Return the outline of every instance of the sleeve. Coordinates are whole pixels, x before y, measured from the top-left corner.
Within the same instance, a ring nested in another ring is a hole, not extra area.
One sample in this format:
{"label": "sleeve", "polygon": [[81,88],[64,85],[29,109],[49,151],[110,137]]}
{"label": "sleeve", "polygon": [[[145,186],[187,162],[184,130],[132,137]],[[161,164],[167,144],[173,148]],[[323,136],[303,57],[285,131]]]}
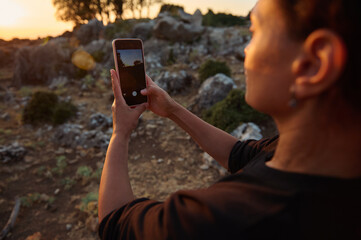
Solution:
{"label": "sleeve", "polygon": [[260,216],[275,209],[269,204],[271,197],[265,197],[263,190],[247,184],[235,181],[229,181],[214,184],[210,188],[198,190],[179,191],[173,194],[164,202],[159,202],[147,199],[139,199],[134,201],[119,209],[114,211],[102,220],[99,230],[99,236],[103,239],[139,239],[143,240],[164,239],[239,239],[240,234],[251,224],[258,221]]}
{"label": "sleeve", "polygon": [[277,143],[278,136],[275,136],[275,137],[267,139],[262,139],[258,141],[255,140],[239,141],[235,144],[231,151],[228,162],[228,171],[233,174],[234,173],[238,171],[248,164],[250,161],[256,157],[256,155],[265,150],[265,148],[269,146],[273,143]]}

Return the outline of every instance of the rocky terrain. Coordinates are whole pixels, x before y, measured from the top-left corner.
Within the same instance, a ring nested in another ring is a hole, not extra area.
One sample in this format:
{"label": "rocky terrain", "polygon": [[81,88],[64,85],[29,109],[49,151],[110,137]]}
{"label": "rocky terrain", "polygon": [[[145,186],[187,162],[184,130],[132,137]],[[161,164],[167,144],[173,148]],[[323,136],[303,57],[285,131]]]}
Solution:
{"label": "rocky terrain", "polygon": [[[129,21],[130,28],[126,32],[115,23],[106,26],[95,20],[61,36],[33,41],[27,40],[0,41],[0,228],[5,226],[12,212],[16,198],[20,198],[21,206],[13,228],[5,239],[97,239],[97,194],[102,166],[112,131],[111,106],[112,94],[108,70],[114,67],[111,40],[118,37],[137,37],[143,39],[147,74],[181,104],[198,114],[227,96],[228,92],[235,88],[245,89],[243,65],[244,55],[243,51],[250,39],[247,26],[216,28],[202,26],[202,14],[198,11],[192,15],[182,12],[175,18],[164,12],[155,19],[148,21]],[[131,183],[136,196],[162,200],[179,189],[205,188],[228,173],[194,143],[192,139],[170,120],[160,118],[149,112],[145,112],[131,137],[129,163]],[[76,117],[61,125],[42,124],[34,126],[22,123],[22,111],[35,91],[52,91],[65,101],[70,101],[77,106],[78,111]],[[243,139],[252,138],[258,139],[276,133],[272,122],[266,122],[260,126],[250,123],[244,123],[231,134]],[[211,77],[202,83],[199,79],[198,68],[208,59],[223,61],[231,68],[231,78],[221,74]]]}

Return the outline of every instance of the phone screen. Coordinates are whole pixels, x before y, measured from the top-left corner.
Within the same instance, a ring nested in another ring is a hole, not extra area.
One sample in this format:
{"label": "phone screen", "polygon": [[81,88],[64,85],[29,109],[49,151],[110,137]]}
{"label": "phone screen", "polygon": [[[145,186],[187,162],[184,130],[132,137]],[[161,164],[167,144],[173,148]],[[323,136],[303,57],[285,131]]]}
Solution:
{"label": "phone screen", "polygon": [[146,102],[148,97],[141,95],[140,91],[146,87],[144,64],[143,55],[142,49],[122,49],[116,48],[116,52],[120,83],[122,89],[122,93],[124,98],[126,102],[129,106],[133,105],[137,105]]}

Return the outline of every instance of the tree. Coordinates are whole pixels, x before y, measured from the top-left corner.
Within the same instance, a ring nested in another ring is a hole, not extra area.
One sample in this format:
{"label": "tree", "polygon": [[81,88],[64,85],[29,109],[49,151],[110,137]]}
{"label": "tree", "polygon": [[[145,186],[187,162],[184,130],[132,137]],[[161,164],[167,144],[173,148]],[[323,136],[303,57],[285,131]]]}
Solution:
{"label": "tree", "polygon": [[113,14],[118,18],[121,18],[123,11],[123,6],[124,0],[53,0],[53,5],[56,7],[57,11],[56,15],[59,20],[73,22],[75,26],[86,23],[88,21],[94,18],[98,18],[100,20],[104,22],[110,22],[110,15]]}
{"label": "tree", "polygon": [[139,14],[139,18],[141,18],[143,9],[146,7],[148,8],[148,17],[149,13],[150,6],[159,3],[163,0],[52,0],[53,4],[57,10],[56,14],[57,18],[63,21],[73,22],[75,26],[86,23],[91,19],[96,18],[106,23],[110,22],[110,18],[113,14],[117,19],[121,19],[124,12],[124,7],[128,9],[133,13],[133,17],[135,18],[135,13],[137,10]]}
{"label": "tree", "polygon": [[57,8],[56,17],[61,20],[64,21],[68,21],[73,22],[76,26],[85,23],[89,20],[95,18],[96,14],[95,9],[91,9],[91,4],[92,0],[53,0],[53,5]]}

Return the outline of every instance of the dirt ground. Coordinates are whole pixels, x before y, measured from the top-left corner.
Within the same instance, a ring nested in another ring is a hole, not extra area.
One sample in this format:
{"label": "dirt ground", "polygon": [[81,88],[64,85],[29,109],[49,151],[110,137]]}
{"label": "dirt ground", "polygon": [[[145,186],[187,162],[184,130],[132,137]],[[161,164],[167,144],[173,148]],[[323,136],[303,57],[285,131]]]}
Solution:
{"label": "dirt ground", "polygon": [[[19,214],[13,229],[6,239],[97,239],[97,195],[101,170],[106,152],[96,148],[84,149],[80,147],[74,148],[64,148],[55,144],[52,139],[55,129],[50,126],[44,126],[32,127],[21,124],[21,114],[23,107],[21,103],[22,96],[40,89],[48,90],[44,87],[29,87],[21,90],[13,89],[14,99],[11,103],[0,102],[0,114],[9,113],[9,120],[0,119],[0,145],[9,145],[16,141],[27,149],[27,155],[23,161],[0,163],[0,228],[6,225],[14,205],[16,197],[21,197],[22,202]],[[162,201],[170,194],[180,189],[187,189],[204,188],[221,178],[219,171],[213,168],[201,169],[203,152],[186,133],[168,119],[163,119],[150,112],[145,112],[130,142],[129,167],[131,183],[136,197],[146,197]],[[90,114],[100,112],[107,115],[111,115],[111,102],[109,98],[111,90],[102,91],[98,90],[90,91],[80,95],[79,90],[70,86],[62,90],[63,95],[70,95],[74,103],[86,106],[80,117],[76,118],[72,123],[86,124]],[[190,104],[198,90],[194,90],[181,95],[173,96],[176,100],[185,106]],[[11,68],[1,69],[0,82],[1,86],[8,86],[11,82],[12,72]],[[237,78],[240,84],[243,77],[240,71]],[[264,129],[266,134],[270,134],[271,130]]]}

